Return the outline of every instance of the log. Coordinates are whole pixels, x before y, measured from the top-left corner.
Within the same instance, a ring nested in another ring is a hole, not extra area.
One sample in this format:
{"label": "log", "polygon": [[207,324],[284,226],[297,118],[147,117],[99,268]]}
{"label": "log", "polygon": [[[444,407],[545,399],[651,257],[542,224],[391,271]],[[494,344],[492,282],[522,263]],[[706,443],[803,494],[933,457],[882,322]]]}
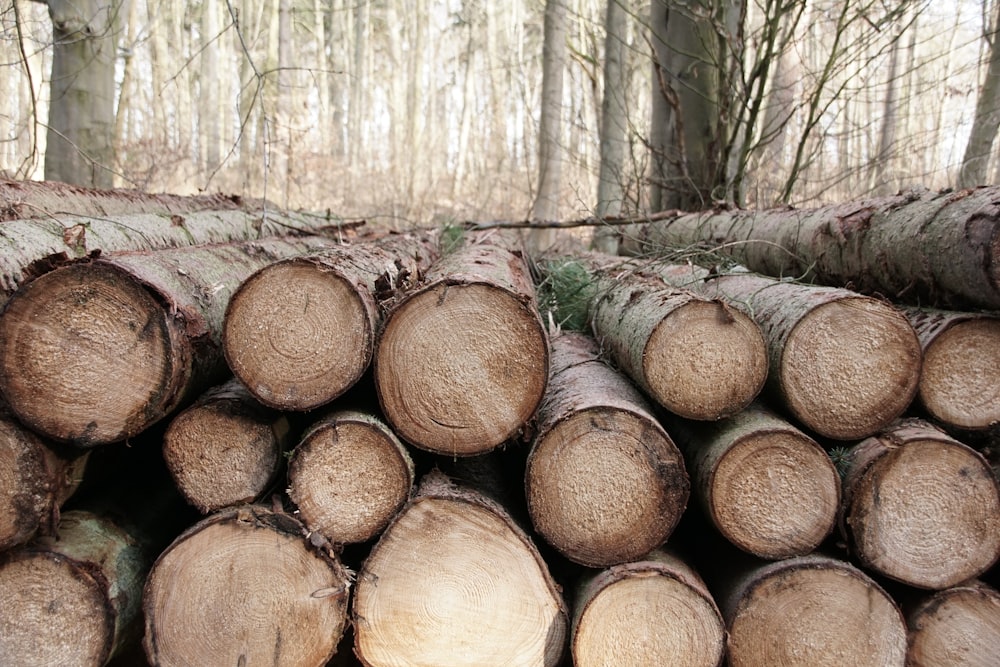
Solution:
{"label": "log", "polygon": [[18,418],[31,429],[57,441],[87,447],[130,438],[173,411],[184,401],[226,378],[227,370],[219,344],[226,305],[233,290],[252,272],[275,260],[327,246],[329,241],[317,236],[124,254],[62,266],[23,285],[7,303],[0,318],[0,392]]}
{"label": "log", "polygon": [[59,509],[78,487],[83,475],[88,453],[58,451],[8,416],[0,416],[0,551],[25,543],[37,533],[50,534],[58,523]]}
{"label": "log", "polygon": [[906,626],[900,610],[886,592],[860,570],[846,562],[814,554],[748,567],[729,583],[713,590],[728,627],[727,655],[729,667],[759,667],[763,665],[780,665],[784,667],[814,667],[818,665],[881,665],[903,667],[907,647]]}
{"label": "log", "polygon": [[693,667],[716,667],[722,664],[725,650],[725,626],[719,610],[704,583],[692,568],[674,555],[658,550],[638,561],[617,565],[585,578],[580,585],[575,602],[570,644],[574,667],[594,667],[610,665],[683,665]]}
{"label": "log", "polygon": [[976,580],[973,580],[929,595],[906,615],[909,633],[907,667],[934,667],[945,665],[952,667],[993,667],[1000,663],[1000,592]]}
{"label": "log", "polygon": [[337,409],[318,419],[307,428],[289,461],[288,482],[288,495],[298,508],[298,515],[308,529],[337,545],[364,542],[374,538],[400,510],[410,496],[415,474],[413,461],[403,444],[380,418],[369,411]]}
{"label": "log", "polygon": [[234,373],[262,403],[283,410],[310,410],[331,402],[356,383],[370,365],[381,318],[379,299],[394,295],[418,282],[432,261],[438,256],[437,242],[427,235],[390,235],[379,240],[331,248],[320,253],[278,261],[254,273],[234,293],[226,313],[222,340],[226,358]]}
{"label": "log", "polygon": [[703,297],[690,290],[669,285],[640,262],[629,262],[594,254],[581,257],[580,261],[593,273],[596,297],[590,310],[593,333],[621,369],[630,377],[657,403],[670,412],[689,419],[714,420],[735,414],[748,405],[762,389],[767,375],[767,346],[760,329],[750,317],[722,301]]}
{"label": "log", "polygon": [[816,283],[852,289],[866,294],[883,296],[895,302],[954,309],[1000,309],[1000,186],[937,192],[910,192],[802,210],[791,209],[718,211],[685,214],[628,229],[621,238],[621,254],[651,255],[693,246],[730,259],[758,273],[774,276],[794,276]]}
{"label": "log", "polygon": [[679,283],[713,298],[725,299],[732,307],[747,309],[762,330],[769,349],[768,397],[814,433],[836,440],[855,440],[869,436],[889,424],[908,408],[916,393],[922,361],[919,340],[906,318],[890,304],[843,289],[803,285],[746,273],[732,273],[711,277],[685,267],[663,266],[656,270],[669,282]]}
{"label": "log", "polygon": [[249,503],[261,498],[274,486],[283,467],[283,454],[291,445],[291,428],[287,416],[259,404],[246,388],[233,378],[227,383],[213,387],[200,396],[195,403],[173,417],[163,436],[163,457],[172,479],[187,502],[205,515],[228,506]]}
{"label": "log", "polygon": [[917,588],[944,589],[982,574],[1000,557],[1000,484],[982,455],[922,420],[909,419],[900,421],[884,431],[857,444],[848,454],[841,517],[841,530],[862,565],[889,578]]}
{"label": "log", "polygon": [[983,431],[1000,422],[1000,318],[994,315],[929,309],[906,308],[902,310],[913,326],[920,340],[923,352],[923,364],[917,394],[920,403],[931,418],[945,426],[966,431]]}
{"label": "log", "polygon": [[57,536],[42,536],[32,543],[0,554],[0,656],[0,663],[7,665],[87,665],[97,667],[103,665],[135,639],[143,584],[148,565],[140,545],[133,536],[109,519],[86,511],[74,510],[62,515]]}
{"label": "log", "polygon": [[691,476],[694,495],[706,516],[724,538],[742,550],[764,559],[773,560],[805,555],[816,550],[836,526],[840,497],[840,477],[829,456],[816,441],[761,403],[756,401],[739,414],[715,423],[693,422],[668,419],[664,423],[684,454],[686,466]]}
{"label": "log", "polygon": [[401,299],[387,314],[375,351],[374,378],[383,413],[400,437],[418,448],[455,457],[486,453],[516,435],[533,415],[544,393],[548,372],[548,352],[546,334],[534,303],[534,290],[518,237],[493,231],[467,235],[465,244],[436,263],[427,272],[425,284]]}
{"label": "log", "polygon": [[473,490],[456,486],[440,473],[426,475],[418,493],[391,522],[363,564],[355,586],[352,614],[356,637],[355,652],[363,664],[373,667],[404,665],[446,665],[453,667],[488,665],[558,665],[564,649],[568,624],[567,611],[558,589],[533,543],[499,506]]}
{"label": "log", "polygon": [[570,560],[583,565],[599,568],[637,559],[665,543],[686,508],[690,485],[681,454],[652,414],[652,408],[628,380],[601,361],[596,342],[580,334],[567,333],[553,338],[549,387],[538,415],[538,432],[528,456],[525,474],[525,493],[532,524],[544,539]]}
{"label": "log", "polygon": [[244,506],[220,511],[200,521],[176,539],[158,558],[148,576],[143,598],[145,621],[144,650],[153,667],[212,665],[322,667],[332,658],[345,627],[349,580],[337,557],[313,548],[304,537],[305,527],[291,515],[256,506]]}

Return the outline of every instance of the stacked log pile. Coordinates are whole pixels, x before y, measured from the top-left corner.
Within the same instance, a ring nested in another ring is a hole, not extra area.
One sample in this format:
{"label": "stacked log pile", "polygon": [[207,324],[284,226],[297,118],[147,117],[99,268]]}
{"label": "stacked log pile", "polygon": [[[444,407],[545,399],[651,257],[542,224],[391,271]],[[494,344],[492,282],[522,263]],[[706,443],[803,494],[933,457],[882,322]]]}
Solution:
{"label": "stacked log pile", "polygon": [[[438,229],[393,234],[221,197],[179,198],[0,183],[0,238],[6,239],[0,342],[0,665],[546,665],[987,665],[1000,656],[1000,484],[994,470],[1000,436],[1000,288],[1000,251],[1000,189],[913,195],[803,212],[724,212],[669,216],[622,232],[629,259],[576,251],[529,259],[512,230],[467,230],[456,247],[442,248]],[[893,228],[916,223],[916,258]],[[940,256],[960,277],[935,271],[933,247],[948,242]],[[552,288],[568,270],[576,277],[572,293]],[[736,267],[714,247],[743,248]],[[941,219],[968,233],[950,242]]]}

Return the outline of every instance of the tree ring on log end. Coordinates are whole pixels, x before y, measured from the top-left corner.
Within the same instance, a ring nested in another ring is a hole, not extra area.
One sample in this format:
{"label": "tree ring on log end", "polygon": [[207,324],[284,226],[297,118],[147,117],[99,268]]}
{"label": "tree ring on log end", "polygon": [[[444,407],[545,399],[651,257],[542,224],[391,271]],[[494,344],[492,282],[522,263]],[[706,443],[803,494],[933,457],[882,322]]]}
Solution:
{"label": "tree ring on log end", "polygon": [[659,323],[650,336],[643,353],[643,373],[651,395],[661,405],[681,417],[699,420],[714,420],[734,414],[748,405],[763,387],[768,371],[767,346],[759,327],[746,315],[717,301],[692,300],[677,309]]}
{"label": "tree ring on log end", "polygon": [[1000,592],[977,581],[967,583],[930,595],[908,614],[908,623],[910,628],[908,662],[908,667],[990,667],[1000,664]]}
{"label": "tree ring on log end", "polygon": [[450,284],[439,281],[405,299],[388,317],[378,344],[375,366],[375,382],[384,413],[400,437],[418,447],[437,453],[460,456],[485,453],[511,438],[534,413],[545,391],[548,373],[548,348],[543,326],[536,312],[526,303],[508,291],[489,283]]}
{"label": "tree ring on log end", "polygon": [[764,568],[741,597],[729,620],[728,659],[731,667],[758,667],[765,665],[788,667],[814,667],[818,665],[900,665],[904,663],[907,644],[906,627],[900,611],[889,596],[857,568],[831,559],[802,557],[789,559]]}
{"label": "tree ring on log end", "polygon": [[821,304],[804,316],[788,335],[781,358],[778,381],[788,407],[801,422],[820,435],[839,440],[861,439],[875,433],[903,413],[916,394],[921,364],[921,347],[915,332],[903,315],[889,305],[867,297],[849,297]]}
{"label": "tree ring on log end", "polygon": [[84,446],[118,441],[139,433],[163,413],[164,406],[172,405],[185,385],[191,351],[179,328],[153,294],[127,273],[109,264],[89,263],[58,268],[26,284],[11,297],[0,319],[0,390],[17,416],[33,429],[52,438]]}
{"label": "tree ring on log end", "polygon": [[665,542],[675,527],[687,504],[689,490],[682,455],[665,433],[650,424],[648,419],[624,410],[603,407],[581,410],[558,422],[537,441],[529,458],[525,478],[529,511],[536,530],[568,559],[592,567],[604,567],[640,558]]}
{"label": "tree ring on log end", "polygon": [[897,581],[919,588],[943,589],[977,576],[988,569],[1000,556],[1000,492],[992,470],[983,457],[974,450],[956,441],[919,438],[891,447],[874,461],[851,487],[845,522],[859,560],[867,567]]}
{"label": "tree ring on log end", "polygon": [[573,664],[577,667],[600,667],[619,664],[664,665],[684,665],[688,667],[715,667],[722,663],[725,629],[718,610],[710,596],[669,573],[666,568],[636,563],[607,571],[606,576],[615,579],[601,588],[578,614],[572,637]]}
{"label": "tree ring on log end", "polygon": [[106,586],[73,560],[53,552],[24,549],[8,553],[7,559],[0,559],[0,663],[30,665],[104,665],[112,651],[115,635],[114,611],[108,606]]}
{"label": "tree ring on log end", "polygon": [[741,549],[762,558],[773,560],[811,553],[831,533],[836,523],[840,497],[840,479],[831,459],[821,447],[803,434],[790,430],[784,431],[757,432],[739,440],[729,448],[715,467],[708,492],[707,504],[714,524],[727,539]]}
{"label": "tree ring on log end", "polygon": [[294,259],[275,263],[259,271],[245,281],[231,299],[225,316],[223,343],[226,358],[234,373],[261,402],[272,407],[289,410],[309,410],[332,401],[358,381],[371,361],[374,336],[374,314],[363,300],[354,284],[334,270],[307,259]]}
{"label": "tree ring on log end", "polygon": [[1000,319],[980,318],[956,323],[937,336],[925,350],[919,389],[919,397],[922,404],[933,417],[947,424],[964,429],[984,429],[1000,420]]}

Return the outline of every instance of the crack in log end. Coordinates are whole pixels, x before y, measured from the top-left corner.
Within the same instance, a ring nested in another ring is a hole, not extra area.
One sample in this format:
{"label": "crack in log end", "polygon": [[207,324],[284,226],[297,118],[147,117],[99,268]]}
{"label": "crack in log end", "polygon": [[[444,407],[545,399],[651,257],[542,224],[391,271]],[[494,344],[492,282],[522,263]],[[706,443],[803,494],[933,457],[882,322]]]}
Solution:
{"label": "crack in log end", "polygon": [[333,597],[345,598],[348,590],[346,585],[342,585],[335,587],[329,587],[316,590],[309,596],[315,599],[321,599]]}

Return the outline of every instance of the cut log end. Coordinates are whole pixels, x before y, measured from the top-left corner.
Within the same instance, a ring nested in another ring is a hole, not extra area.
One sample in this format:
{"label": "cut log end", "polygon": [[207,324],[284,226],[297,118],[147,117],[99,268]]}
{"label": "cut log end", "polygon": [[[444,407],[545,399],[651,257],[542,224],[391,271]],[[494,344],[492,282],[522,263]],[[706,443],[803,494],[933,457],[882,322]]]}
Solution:
{"label": "cut log end", "polygon": [[346,618],[347,579],[337,562],[309,548],[301,533],[302,525],[290,518],[255,507],[231,510],[211,516],[180,537],[160,556],[147,581],[144,597],[146,628],[144,647],[152,665],[248,665],[263,658],[270,666],[322,666],[331,658],[342,635]]}
{"label": "cut log end", "polygon": [[665,542],[675,527],[687,504],[689,484],[682,456],[664,432],[650,424],[648,418],[623,410],[604,407],[582,410],[558,422],[537,441],[529,458],[525,479],[529,510],[536,530],[570,560],[593,567],[603,567],[639,558]]}
{"label": "cut log end", "polygon": [[171,321],[149,291],[109,265],[87,264],[59,268],[27,284],[10,299],[0,320],[0,390],[17,416],[30,427],[54,439],[83,446],[116,441],[135,435],[147,426],[147,414],[158,414],[159,402],[169,401],[182,385],[175,376],[175,359],[185,355]]}
{"label": "cut log end", "polygon": [[714,667],[722,662],[725,644],[725,628],[718,610],[708,593],[689,584],[663,565],[643,562],[612,569],[597,579],[606,578],[595,591],[584,598],[574,628],[571,646],[574,666],[591,667],[620,664],[651,665],[684,665],[694,667]]}
{"label": "cut log end", "polygon": [[832,531],[835,526],[840,497],[840,482],[838,474],[829,457],[815,442],[798,432],[787,430],[755,433],[736,442],[721,459],[714,471],[708,491],[707,504],[714,523],[723,535],[741,549],[766,559],[778,559],[807,554],[815,549]]}
{"label": "cut log end", "polygon": [[274,426],[287,430],[287,419],[278,421],[242,412],[233,412],[218,404],[209,404],[185,411],[173,419],[163,438],[164,459],[177,487],[188,502],[204,514],[226,507],[255,500],[272,484],[281,465],[282,441]]}
{"label": "cut log end", "polygon": [[1000,557],[1000,492],[997,481],[985,459],[972,449],[941,435],[941,439],[929,437],[912,439],[902,444],[893,444],[867,468],[850,490],[845,523],[859,559],[868,567],[891,578],[919,588],[944,589],[981,574]]}
{"label": "cut log end", "polygon": [[969,582],[930,596],[908,615],[909,637],[908,667],[937,667],[943,665],[951,667],[991,667],[1000,664],[1000,593],[979,582]]}
{"label": "cut log end", "polygon": [[383,411],[401,437],[416,446],[437,453],[461,456],[480,454],[493,449],[512,437],[533,414],[544,392],[548,373],[548,350],[544,330],[536,312],[510,292],[487,283],[451,284],[438,282],[407,299],[388,317],[376,352],[375,379]]}
{"label": "cut log end", "polygon": [[403,446],[388,427],[367,416],[354,413],[338,412],[311,429],[299,444],[289,465],[289,495],[298,508],[300,517],[309,529],[317,532],[336,545],[368,541],[382,530],[408,499],[414,480],[413,465]]}
{"label": "cut log end", "polygon": [[719,302],[693,300],[679,308],[657,326],[647,343],[643,357],[643,374],[651,397],[673,413],[686,418],[700,420],[714,420],[734,414],[748,405],[760,391],[766,379],[768,369],[767,346],[758,326],[746,315]]}
{"label": "cut log end", "polygon": [[802,423],[817,433],[833,439],[846,440],[866,437],[886,426],[907,408],[916,394],[921,365],[921,349],[917,336],[903,315],[890,306],[870,298],[850,297],[829,302],[816,307],[796,325],[788,337],[781,360],[779,382],[789,408]]}
{"label": "cut log end", "polygon": [[728,657],[731,667],[758,667],[762,665],[781,665],[785,667],[813,667],[817,665],[903,665],[906,651],[906,629],[902,616],[893,601],[877,585],[855,568],[829,559],[788,559],[773,566],[751,584],[740,600],[729,622]]}
{"label": "cut log end", "polygon": [[1000,383],[996,382],[1000,374],[1000,319],[985,318],[964,321],[953,325],[934,339],[925,351],[919,386],[919,398],[928,413],[942,422],[959,428],[974,430],[984,429],[1000,421]]}
{"label": "cut log end", "polygon": [[114,614],[108,606],[104,587],[86,568],[75,562],[50,552],[19,551],[6,560],[0,558],[0,640],[0,660],[6,664],[35,665],[103,665],[111,653],[114,636]]}
{"label": "cut log end", "polygon": [[503,516],[477,503],[445,497],[422,497],[408,505],[385,532],[360,571],[353,604],[356,653],[367,666],[388,666],[409,664],[463,666],[484,665],[536,665],[550,667],[560,663],[568,625],[563,603],[534,547]]}
{"label": "cut log end", "polygon": [[342,276],[306,259],[294,259],[273,264],[258,272],[243,283],[231,300],[226,313],[223,335],[224,353],[234,373],[262,403],[279,409],[308,410],[332,401],[353,385],[362,375],[371,361],[375,317],[355,286]]}

